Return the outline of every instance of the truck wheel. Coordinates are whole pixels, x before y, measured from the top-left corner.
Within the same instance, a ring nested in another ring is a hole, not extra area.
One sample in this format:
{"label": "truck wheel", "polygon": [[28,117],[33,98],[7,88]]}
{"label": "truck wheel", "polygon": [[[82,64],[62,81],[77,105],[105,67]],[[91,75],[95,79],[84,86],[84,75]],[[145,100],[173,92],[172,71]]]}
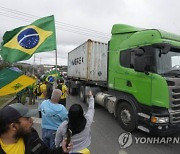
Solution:
{"label": "truck wheel", "polygon": [[75,95],[76,93],[76,89],[75,88],[71,88],[70,86],[69,91],[69,92],[71,95]]}
{"label": "truck wheel", "polygon": [[80,88],[80,94],[79,94],[80,96],[80,100],[83,102],[85,102],[85,88],[86,87],[82,86]]}
{"label": "truck wheel", "polygon": [[131,105],[126,102],[122,102],[118,107],[118,111],[117,115],[118,121],[121,127],[125,130],[129,132],[132,132],[136,127],[136,117],[132,108]]}

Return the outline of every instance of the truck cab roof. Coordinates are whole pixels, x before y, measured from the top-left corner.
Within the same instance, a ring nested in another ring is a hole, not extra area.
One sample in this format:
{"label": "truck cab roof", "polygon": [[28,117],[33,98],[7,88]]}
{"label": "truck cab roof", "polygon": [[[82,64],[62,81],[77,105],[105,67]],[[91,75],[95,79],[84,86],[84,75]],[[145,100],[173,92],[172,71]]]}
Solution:
{"label": "truck cab roof", "polygon": [[130,48],[134,48],[144,46],[156,44],[161,43],[167,43],[178,48],[180,48],[180,36],[172,33],[167,32],[162,30],[156,29],[146,29],[135,27],[129,25],[121,24],[115,24],[112,28],[112,32],[111,30],[112,35],[110,47],[111,50],[125,50]]}

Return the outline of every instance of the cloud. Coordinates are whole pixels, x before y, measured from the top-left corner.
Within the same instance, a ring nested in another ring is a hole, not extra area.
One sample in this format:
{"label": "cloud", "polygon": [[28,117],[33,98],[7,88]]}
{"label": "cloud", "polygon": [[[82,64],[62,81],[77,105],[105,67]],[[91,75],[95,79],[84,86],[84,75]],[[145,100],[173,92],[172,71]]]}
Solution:
{"label": "cloud", "polygon": [[[26,25],[41,17],[50,15],[55,14],[56,26],[57,47],[58,59],[58,65],[66,65],[67,63],[68,52],[86,41],[90,39],[107,43],[110,38],[111,29],[113,25],[118,23],[131,25],[144,28],[156,28],[165,30],[171,32],[176,33],[180,33],[180,22],[179,20],[180,16],[179,12],[180,4],[180,0],[172,0],[174,1],[166,0],[111,0],[113,1],[95,0],[88,1],[82,0],[77,0],[73,1],[67,0],[55,0],[51,1],[47,0],[34,0],[28,1],[18,0],[14,1],[6,0],[1,0],[1,4],[0,7],[1,11],[0,16],[1,23],[0,27],[0,36],[2,36],[5,31],[24,25]],[[36,54],[36,63],[40,63],[44,64],[46,63],[55,64],[55,56],[54,52],[48,52]],[[25,62],[33,63],[33,58]],[[22,13],[16,14],[17,12],[12,13],[12,10],[18,11]],[[0,37],[0,42],[2,39]],[[5,9],[1,8],[4,7]]]}

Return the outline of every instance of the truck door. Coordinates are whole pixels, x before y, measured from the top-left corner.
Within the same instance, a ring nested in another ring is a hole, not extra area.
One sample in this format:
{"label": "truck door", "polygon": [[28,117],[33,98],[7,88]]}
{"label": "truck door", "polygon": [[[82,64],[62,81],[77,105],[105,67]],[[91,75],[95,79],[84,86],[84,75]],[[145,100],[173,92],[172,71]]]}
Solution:
{"label": "truck door", "polygon": [[115,89],[128,93],[134,96],[138,102],[145,105],[149,105],[151,104],[152,86],[152,73],[138,72],[134,70],[134,64],[135,54],[131,50],[127,50],[127,51],[120,52],[120,64],[121,65],[117,66],[116,71],[115,84]]}

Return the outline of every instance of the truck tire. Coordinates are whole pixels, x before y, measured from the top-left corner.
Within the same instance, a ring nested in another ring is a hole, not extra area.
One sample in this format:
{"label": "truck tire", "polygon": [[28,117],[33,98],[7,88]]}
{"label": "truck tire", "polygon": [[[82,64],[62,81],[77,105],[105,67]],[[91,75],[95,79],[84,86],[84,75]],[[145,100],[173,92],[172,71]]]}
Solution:
{"label": "truck tire", "polygon": [[117,118],[120,125],[123,129],[129,132],[131,132],[136,129],[136,115],[134,113],[133,109],[130,104],[127,103],[129,102],[122,102],[118,107]]}
{"label": "truck tire", "polygon": [[70,86],[69,91],[69,92],[71,95],[75,95],[76,93],[76,89],[75,88],[71,88]]}
{"label": "truck tire", "polygon": [[86,87],[82,86],[80,88],[79,97],[80,95],[80,100],[83,102],[85,102],[85,88]]}

